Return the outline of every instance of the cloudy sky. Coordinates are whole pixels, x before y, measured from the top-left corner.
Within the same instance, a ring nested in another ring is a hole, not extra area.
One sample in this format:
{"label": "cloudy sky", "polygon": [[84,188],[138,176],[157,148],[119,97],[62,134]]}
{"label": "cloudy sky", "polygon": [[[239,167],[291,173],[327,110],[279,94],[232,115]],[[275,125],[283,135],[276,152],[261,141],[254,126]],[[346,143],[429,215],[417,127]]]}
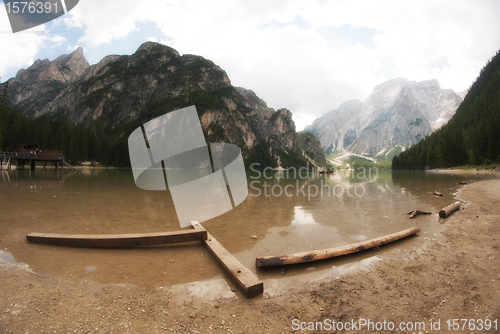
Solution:
{"label": "cloudy sky", "polygon": [[500,48],[500,0],[459,1],[382,1],[376,0],[343,1],[255,0],[251,1],[221,0],[202,1],[198,0],[80,0],[77,6],[66,14],[46,24],[13,34],[3,4],[0,10],[0,76],[2,81],[14,76],[19,69],[29,67],[37,58],[54,60],[58,55],[69,53],[81,46],[89,63],[94,64],[108,54],[131,54],[145,41],[156,41],[175,48],[182,54],[196,54],[212,60],[227,72],[233,85],[253,90],[273,108],[287,108],[292,111],[298,130],[348,99],[365,100],[375,85],[395,77],[418,81],[437,78],[442,87],[460,91],[467,89],[485,64]]}

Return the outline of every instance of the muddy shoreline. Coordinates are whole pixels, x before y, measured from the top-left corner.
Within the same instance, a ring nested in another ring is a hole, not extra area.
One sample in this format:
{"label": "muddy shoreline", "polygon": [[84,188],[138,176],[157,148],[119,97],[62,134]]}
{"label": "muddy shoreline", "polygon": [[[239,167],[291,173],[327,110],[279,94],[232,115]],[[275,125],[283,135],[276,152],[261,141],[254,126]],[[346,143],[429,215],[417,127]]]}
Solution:
{"label": "muddy shoreline", "polygon": [[[380,256],[373,250],[374,257],[355,268],[321,279],[311,275],[299,281],[269,280],[263,296],[246,300],[239,292],[223,297],[206,298],[188,297],[180,291],[158,289],[154,291],[132,285],[95,283],[91,278],[75,281],[33,273],[19,267],[0,267],[0,333],[42,332],[47,333],[158,333],[167,332],[190,333],[288,333],[300,328],[319,332],[327,330],[332,321],[359,324],[360,318],[376,323],[396,324],[394,330],[358,328],[352,332],[441,333],[468,333],[476,331],[467,328],[454,331],[445,322],[449,319],[474,319],[476,325],[482,320],[484,334],[499,332],[500,327],[485,329],[485,320],[500,322],[500,180],[493,179],[462,186],[456,197],[464,203],[461,210],[452,214],[449,218],[435,222],[442,227],[434,238],[422,233],[417,238],[430,238],[421,249],[407,250],[394,247]],[[415,328],[403,331],[397,327],[402,323],[412,324]],[[318,327],[318,322],[325,326],[322,331]],[[280,289],[274,289],[272,285],[281,285]],[[437,321],[441,329],[436,331]],[[194,286],[186,285],[187,291]]]}

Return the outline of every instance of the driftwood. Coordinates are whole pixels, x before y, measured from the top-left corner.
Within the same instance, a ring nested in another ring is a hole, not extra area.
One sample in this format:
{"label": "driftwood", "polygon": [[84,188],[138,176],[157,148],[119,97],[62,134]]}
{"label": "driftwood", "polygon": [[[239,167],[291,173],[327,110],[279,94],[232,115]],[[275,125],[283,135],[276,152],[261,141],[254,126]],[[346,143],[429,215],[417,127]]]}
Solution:
{"label": "driftwood", "polygon": [[436,191],[432,193],[434,194],[433,195],[439,196],[443,196],[441,195],[443,194]]}
{"label": "driftwood", "polygon": [[465,181],[460,181],[461,186],[462,185],[467,184],[467,182]]}
{"label": "driftwood", "polygon": [[418,210],[414,210],[407,213],[408,214],[411,216],[409,218],[411,219],[418,215],[419,214],[425,214],[427,215],[432,213],[430,212],[421,211],[417,209]]}
{"label": "driftwood", "polygon": [[299,253],[283,256],[274,256],[256,257],[256,267],[266,267],[284,265],[302,263],[326,259],[349,254],[383,245],[418,233],[421,230],[417,226],[409,229],[392,234],[381,237],[358,243],[333,248]]}
{"label": "driftwood", "polygon": [[460,200],[456,202],[451,204],[440,210],[439,215],[441,218],[445,218],[455,211],[459,209],[461,204]]}

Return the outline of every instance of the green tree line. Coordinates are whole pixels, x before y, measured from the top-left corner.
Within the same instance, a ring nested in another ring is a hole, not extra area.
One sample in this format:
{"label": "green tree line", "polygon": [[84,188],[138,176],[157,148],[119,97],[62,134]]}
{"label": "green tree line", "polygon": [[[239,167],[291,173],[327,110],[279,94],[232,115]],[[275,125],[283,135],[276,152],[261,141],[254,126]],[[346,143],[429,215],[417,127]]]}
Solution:
{"label": "green tree line", "polygon": [[495,55],[481,71],[479,76],[469,89],[468,93],[452,118],[448,123],[410,148],[392,159],[392,168],[413,170],[418,169],[467,165],[487,164],[494,162],[500,162],[500,55],[498,51]]}
{"label": "green tree line", "polygon": [[5,114],[7,113],[8,103],[9,94],[8,93],[9,91],[8,82],[4,82],[6,83],[0,85],[0,149],[2,146],[4,137],[5,125]]}

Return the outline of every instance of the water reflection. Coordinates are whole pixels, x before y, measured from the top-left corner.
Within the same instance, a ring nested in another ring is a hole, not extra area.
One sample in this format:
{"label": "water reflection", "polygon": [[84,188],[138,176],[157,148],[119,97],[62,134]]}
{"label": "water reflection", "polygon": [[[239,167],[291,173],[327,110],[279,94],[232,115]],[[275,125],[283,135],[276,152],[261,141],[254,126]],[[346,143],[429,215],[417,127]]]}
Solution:
{"label": "water reflection", "polygon": [[[170,191],[148,191],[137,188],[130,170],[89,169],[79,173],[49,170],[2,172],[0,201],[5,208],[0,225],[3,240],[0,244],[18,260],[28,264],[36,272],[79,279],[91,274],[96,282],[115,283],[129,283],[152,288],[209,280],[220,273],[220,268],[201,243],[194,243],[156,248],[121,250],[73,249],[27,244],[24,237],[31,232],[93,234],[159,232],[176,230],[180,228]],[[257,271],[254,264],[256,256],[283,255],[310,250],[335,247],[373,238],[415,226],[420,226],[422,236],[433,235],[438,226],[437,210],[453,201],[453,194],[462,180],[477,181],[479,176],[428,174],[415,172],[402,173],[342,171],[332,174],[294,174],[281,172],[268,175],[248,173],[249,195],[241,204],[232,210],[203,224],[215,238],[249,268],[265,279],[282,276],[281,270]],[[343,259],[314,264],[317,273],[342,264]],[[396,247],[420,247],[425,239],[420,237],[404,241]],[[405,213],[417,209],[436,213],[410,220]],[[288,270],[290,274],[304,274],[309,265]],[[351,256],[350,261],[360,261],[373,254]],[[431,195],[434,190],[444,193],[441,198]]]}
{"label": "water reflection", "polygon": [[306,225],[317,224],[314,220],[312,213],[308,212],[307,212],[300,206],[298,206],[294,208],[294,218],[292,222],[291,221],[291,225]]}
{"label": "water reflection", "polygon": [[0,265],[1,267],[10,268],[17,267],[31,272],[31,271],[28,265],[22,262],[16,262],[13,255],[9,252],[1,250],[0,251]]}
{"label": "water reflection", "polygon": [[56,171],[52,169],[45,170],[39,169],[33,170],[24,170],[2,171],[0,173],[2,182],[0,187],[19,187],[17,186],[27,187],[31,189],[35,189],[41,186],[60,186],[70,178],[79,173],[76,171]]}

